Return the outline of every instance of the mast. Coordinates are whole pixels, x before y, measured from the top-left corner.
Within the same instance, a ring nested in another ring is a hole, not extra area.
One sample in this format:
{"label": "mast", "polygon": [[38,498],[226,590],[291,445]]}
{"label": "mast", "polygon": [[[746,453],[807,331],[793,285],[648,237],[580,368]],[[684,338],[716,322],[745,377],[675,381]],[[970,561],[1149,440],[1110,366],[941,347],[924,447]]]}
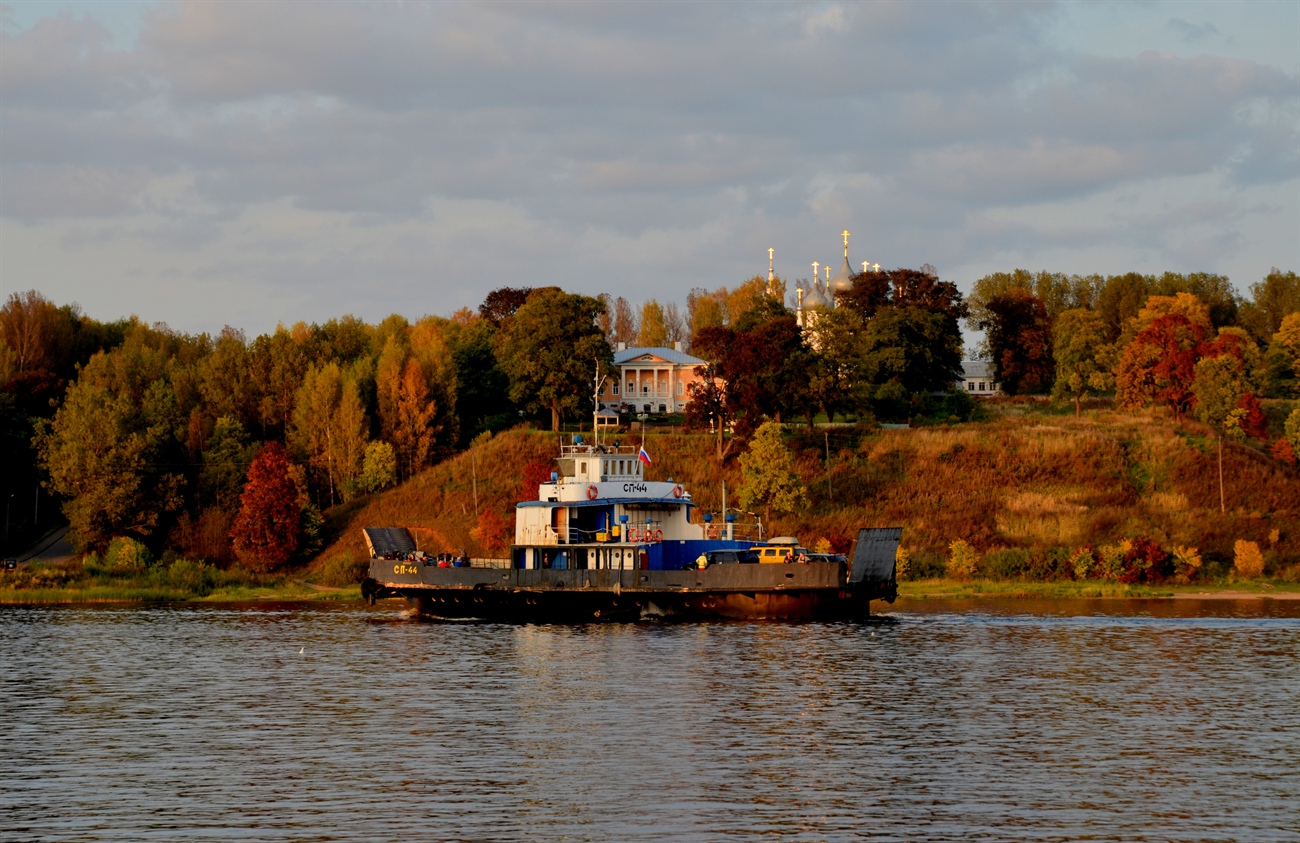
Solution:
{"label": "mast", "polygon": [[605,379],[600,375],[599,358],[594,358],[595,362],[594,390],[593,397],[594,404],[593,417],[593,436],[594,446],[600,446],[599,432],[600,395]]}

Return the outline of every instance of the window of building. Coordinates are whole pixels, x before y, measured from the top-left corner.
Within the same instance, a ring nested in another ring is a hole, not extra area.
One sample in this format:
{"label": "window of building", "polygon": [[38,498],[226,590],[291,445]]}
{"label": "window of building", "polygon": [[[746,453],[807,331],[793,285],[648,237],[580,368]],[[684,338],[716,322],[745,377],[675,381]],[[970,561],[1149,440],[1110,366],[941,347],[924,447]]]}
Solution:
{"label": "window of building", "polygon": [[981,392],[985,391],[985,386],[986,388],[985,382],[980,382],[978,387]]}
{"label": "window of building", "polygon": [[676,394],[681,397],[684,393],[684,383],[680,380],[676,382]]}
{"label": "window of building", "polygon": [[972,382],[967,382],[968,390],[971,391],[975,391],[975,382],[971,381]]}
{"label": "window of building", "polygon": [[650,384],[643,384],[643,395],[650,395]]}
{"label": "window of building", "polygon": [[619,395],[619,382],[612,382],[612,392],[615,396]]}

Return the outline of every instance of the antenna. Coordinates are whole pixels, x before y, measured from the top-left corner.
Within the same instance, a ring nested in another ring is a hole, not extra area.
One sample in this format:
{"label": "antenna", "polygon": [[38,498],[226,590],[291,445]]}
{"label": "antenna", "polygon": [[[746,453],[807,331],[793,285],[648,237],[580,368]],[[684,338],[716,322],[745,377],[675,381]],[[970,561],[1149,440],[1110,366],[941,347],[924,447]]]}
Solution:
{"label": "antenna", "polygon": [[593,438],[595,446],[599,446],[600,442],[599,435],[599,416],[601,408],[600,400],[600,396],[604,383],[609,378],[600,376],[600,362],[599,358],[594,358],[595,364],[595,378],[593,422]]}

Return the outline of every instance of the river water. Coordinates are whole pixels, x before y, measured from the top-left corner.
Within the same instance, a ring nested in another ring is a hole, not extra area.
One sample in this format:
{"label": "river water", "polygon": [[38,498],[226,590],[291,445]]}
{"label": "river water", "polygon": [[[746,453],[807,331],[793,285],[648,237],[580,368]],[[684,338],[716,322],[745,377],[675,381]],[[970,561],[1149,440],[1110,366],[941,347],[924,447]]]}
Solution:
{"label": "river water", "polygon": [[725,841],[730,840],[964,840],[1300,841],[1300,601],[987,601],[898,603],[873,623],[530,626],[428,623],[405,616],[399,604],[0,608],[0,838],[6,841],[351,840]]}

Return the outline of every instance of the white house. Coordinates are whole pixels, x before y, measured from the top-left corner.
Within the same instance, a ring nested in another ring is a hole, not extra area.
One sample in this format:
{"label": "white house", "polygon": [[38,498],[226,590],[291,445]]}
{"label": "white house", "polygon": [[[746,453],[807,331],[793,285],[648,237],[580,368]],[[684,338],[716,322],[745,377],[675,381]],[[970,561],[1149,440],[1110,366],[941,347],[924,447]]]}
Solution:
{"label": "white house", "polygon": [[1000,395],[999,385],[994,381],[994,368],[992,363],[988,361],[962,361],[963,374],[957,383],[957,388],[974,397],[986,397]]}

